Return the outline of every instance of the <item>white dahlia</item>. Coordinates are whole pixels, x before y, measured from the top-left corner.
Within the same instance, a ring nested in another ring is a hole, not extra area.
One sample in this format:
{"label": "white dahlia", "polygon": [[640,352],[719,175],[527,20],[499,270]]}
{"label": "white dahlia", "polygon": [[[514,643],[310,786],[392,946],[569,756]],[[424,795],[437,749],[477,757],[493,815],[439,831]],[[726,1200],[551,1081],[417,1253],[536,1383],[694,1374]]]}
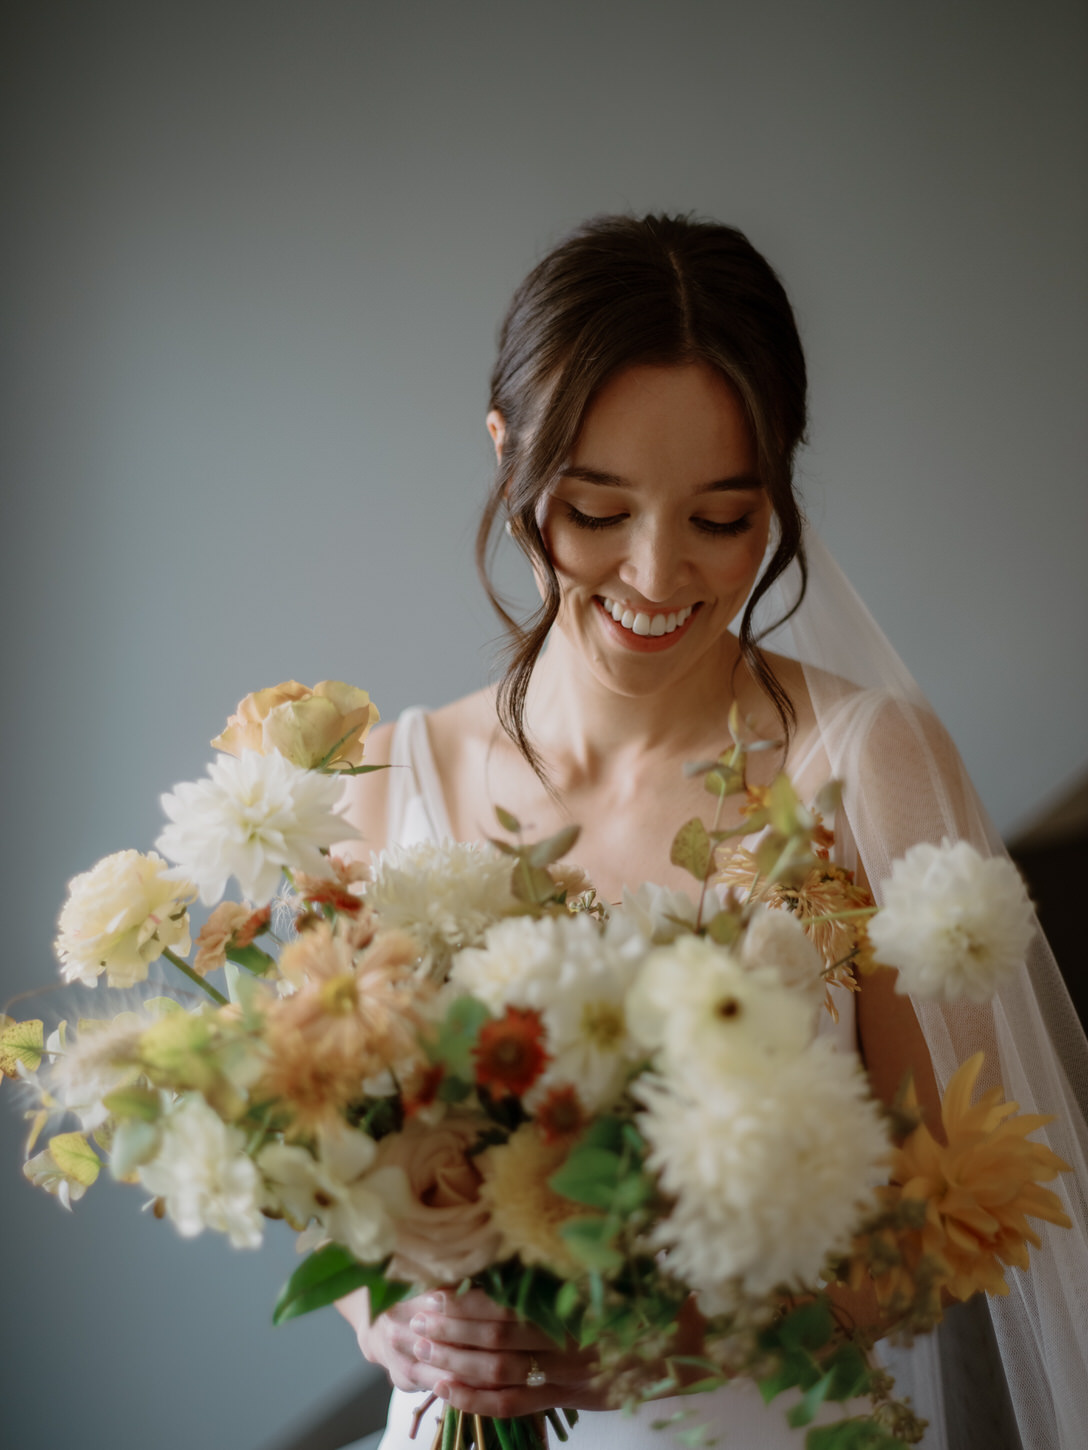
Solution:
{"label": "white dahlia", "polygon": [[279,886],[283,868],[298,869],[314,874],[325,874],[323,850],[355,834],[340,813],[342,784],[334,777],[302,769],[275,752],[266,756],[246,749],[237,759],[222,754],[208,768],[208,779],[183,783],[160,799],[170,821],[155,845],[196,883],[205,904],[214,904],[222,897],[229,877],[236,876],[245,897],[258,906],[268,903]]}
{"label": "white dahlia", "polygon": [[59,920],[55,946],[65,981],[93,986],[104,970],[110,987],[129,987],[146,979],[149,966],[167,946],[186,954],[191,946],[187,906],[196,896],[195,886],[168,874],[167,862],[153,852],[146,855],[127,849],[103,858],[92,869],[73,878]]}
{"label": "white dahlia", "polygon": [[884,906],[868,923],[869,938],[878,961],[899,970],[898,991],[926,998],[986,1000],[1022,962],[1033,931],[1033,912],[1024,885],[1014,866],[1004,857],[985,858],[967,842],[950,843],[947,839],[939,846],[923,843],[915,845],[893,865],[891,877],[884,883]]}
{"label": "white dahlia", "polygon": [[725,1312],[747,1296],[762,1296],[779,1286],[813,1285],[830,1255],[846,1250],[860,1217],[871,1203],[873,1186],[885,1177],[889,1146],[879,1111],[858,1063],[818,1038],[799,1055],[766,1073],[720,1078],[708,1092],[678,1091],[659,1076],[643,1076],[633,1090],[644,1106],[636,1121],[649,1146],[648,1165],[659,1174],[663,1191],[674,1200],[671,1212],[653,1229],[652,1244],[666,1251],[668,1269],[698,1292],[701,1310],[709,1314]]}
{"label": "white dahlia", "polygon": [[181,1097],[162,1120],[160,1148],[153,1160],[138,1169],[139,1180],[148,1191],[165,1202],[166,1211],[184,1237],[196,1236],[206,1228],[226,1233],[235,1247],[258,1248],[262,1239],[263,1219],[259,1210],[262,1188],[260,1175],[253,1161],[244,1152],[245,1134],[238,1128],[225,1124],[198,1093],[190,1093]]}
{"label": "white dahlia", "polygon": [[814,1034],[812,1006],[799,994],[783,984],[774,967],[745,967],[737,953],[703,938],[687,936],[648,954],[627,1004],[631,1030],[646,1050],[657,1053],[661,1070],[669,1077],[707,1086],[730,1074],[759,1072],[802,1051]]}
{"label": "white dahlia", "polygon": [[519,908],[510,887],[511,860],[487,844],[446,841],[441,844],[425,842],[409,846],[393,846],[382,852],[373,863],[371,881],[366,885],[365,901],[380,917],[383,927],[404,929],[422,943],[425,963],[437,974],[443,971],[451,953],[481,942],[489,926]]}

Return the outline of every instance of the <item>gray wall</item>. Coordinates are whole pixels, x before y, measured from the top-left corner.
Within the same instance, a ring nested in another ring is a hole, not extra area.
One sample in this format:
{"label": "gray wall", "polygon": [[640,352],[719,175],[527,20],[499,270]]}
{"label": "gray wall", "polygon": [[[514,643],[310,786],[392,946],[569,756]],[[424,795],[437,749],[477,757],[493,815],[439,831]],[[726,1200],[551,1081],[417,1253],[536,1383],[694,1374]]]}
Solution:
{"label": "gray wall", "polygon": [[[489,461],[482,417],[495,326],[511,287],[543,248],[584,215],[611,209],[696,209],[740,224],[778,265],[800,311],[815,386],[804,492],[830,543],[948,721],[1002,827],[1025,818],[1085,762],[1086,567],[1085,9],[1081,3],[780,3],[593,3],[135,3],[9,4],[2,43],[6,149],[2,592],[5,611],[3,996],[51,981],[50,941],[66,879],[112,849],[149,846],[159,828],[158,793],[202,771],[210,738],[242,692],[288,676],[348,678],[369,688],[388,717],[413,700],[439,703],[485,679],[492,628],[467,559]],[[350,1336],[330,1314],[272,1332],[268,1305],[292,1258],[286,1234],[258,1257],[206,1238],[187,1244],[139,1211],[140,1194],[105,1185],[67,1216],[18,1177],[18,1122],[0,1105],[3,1438],[28,1450],[262,1449],[336,1397],[359,1372]]]}

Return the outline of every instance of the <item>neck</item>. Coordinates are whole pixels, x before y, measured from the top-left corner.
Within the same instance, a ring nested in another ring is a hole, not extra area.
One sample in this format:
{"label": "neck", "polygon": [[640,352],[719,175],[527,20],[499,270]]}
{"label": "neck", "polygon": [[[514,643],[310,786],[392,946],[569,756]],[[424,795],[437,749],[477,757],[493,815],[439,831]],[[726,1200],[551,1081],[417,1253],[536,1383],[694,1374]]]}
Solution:
{"label": "neck", "polygon": [[555,631],[533,674],[526,703],[526,724],[550,767],[562,778],[568,771],[598,773],[611,763],[628,765],[635,758],[664,751],[688,759],[724,747],[728,740],[727,718],[733,698],[733,672],[740,651],[736,640],[731,634],[684,676],[669,678],[667,687],[636,694],[622,694],[610,688],[588,667],[584,655],[570,645],[560,631]]}

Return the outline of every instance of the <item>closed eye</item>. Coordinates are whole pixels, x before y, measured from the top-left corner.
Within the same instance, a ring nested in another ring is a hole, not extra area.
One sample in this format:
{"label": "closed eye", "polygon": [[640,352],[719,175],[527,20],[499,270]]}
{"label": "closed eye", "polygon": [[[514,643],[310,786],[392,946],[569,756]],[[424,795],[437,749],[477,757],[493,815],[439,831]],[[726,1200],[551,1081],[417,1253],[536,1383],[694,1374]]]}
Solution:
{"label": "closed eye", "polygon": [[629,516],[623,513],[609,516],[598,516],[586,515],[568,503],[566,507],[569,521],[577,527],[589,530],[594,530],[608,528],[625,520]]}
{"label": "closed eye", "polygon": [[753,520],[751,514],[746,514],[735,520],[729,521],[720,521],[698,518],[692,520],[693,525],[702,532],[714,536],[735,536],[745,533],[753,527]]}

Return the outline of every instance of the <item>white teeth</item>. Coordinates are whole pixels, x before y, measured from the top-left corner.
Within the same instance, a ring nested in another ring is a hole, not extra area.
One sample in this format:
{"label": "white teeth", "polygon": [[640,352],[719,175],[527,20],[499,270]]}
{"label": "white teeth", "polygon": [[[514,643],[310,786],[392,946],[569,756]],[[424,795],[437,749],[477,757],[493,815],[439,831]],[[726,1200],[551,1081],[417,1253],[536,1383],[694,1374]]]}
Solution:
{"label": "white teeth", "polygon": [[640,636],[659,637],[673,632],[684,624],[692,614],[694,606],[689,606],[677,612],[650,615],[645,612],[636,612],[604,596],[599,596],[603,609],[620,625]]}

